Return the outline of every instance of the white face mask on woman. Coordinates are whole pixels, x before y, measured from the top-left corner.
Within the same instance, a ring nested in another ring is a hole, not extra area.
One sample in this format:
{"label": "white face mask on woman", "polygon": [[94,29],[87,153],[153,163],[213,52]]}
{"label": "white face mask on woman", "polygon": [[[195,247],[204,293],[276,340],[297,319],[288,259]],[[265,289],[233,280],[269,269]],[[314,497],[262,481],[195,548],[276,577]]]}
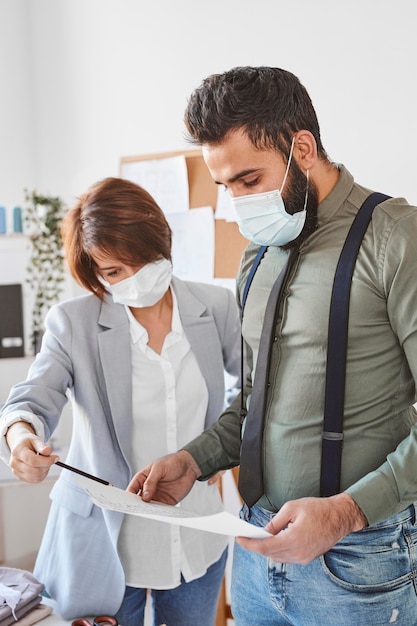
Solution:
{"label": "white face mask on woman", "polygon": [[114,284],[110,284],[106,281],[106,288],[112,294],[113,302],[136,308],[148,307],[153,305],[161,299],[168,289],[172,279],[172,263],[167,259],[164,258],[155,262],[146,265],[140,269],[133,275]]}
{"label": "white face mask on woman", "polygon": [[252,194],[230,198],[236,212],[239,229],[243,236],[257,244],[269,246],[282,246],[296,239],[302,230],[306,219],[306,210],[308,190],[308,170],[307,174],[307,186],[304,209],[291,215],[285,209],[285,205],[281,195],[286,181],[293,153],[294,141],[293,137],[289,158],[283,181],[280,189],[257,194]]}

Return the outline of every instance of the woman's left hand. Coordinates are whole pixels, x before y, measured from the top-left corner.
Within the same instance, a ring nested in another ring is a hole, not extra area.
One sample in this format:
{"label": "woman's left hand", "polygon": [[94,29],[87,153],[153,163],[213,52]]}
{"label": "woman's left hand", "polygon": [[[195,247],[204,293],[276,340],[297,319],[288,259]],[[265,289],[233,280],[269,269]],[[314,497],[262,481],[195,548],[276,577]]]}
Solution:
{"label": "woman's left hand", "polygon": [[225,472],[225,470],[222,470],[213,475],[212,477],[207,480],[208,484],[211,485],[218,483],[218,481],[220,481]]}

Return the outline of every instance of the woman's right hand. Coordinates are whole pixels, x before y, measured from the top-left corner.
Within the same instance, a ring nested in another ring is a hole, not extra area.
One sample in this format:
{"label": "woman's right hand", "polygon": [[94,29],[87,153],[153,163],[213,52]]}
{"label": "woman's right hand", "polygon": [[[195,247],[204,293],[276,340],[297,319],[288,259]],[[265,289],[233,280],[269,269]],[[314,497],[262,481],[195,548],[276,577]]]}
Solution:
{"label": "woman's right hand", "polygon": [[135,475],[128,486],[127,491],[140,495],[144,501],[156,500],[167,504],[174,505],[181,501],[189,492],[197,479],[202,474],[193,457],[185,450],[180,451],[163,457],[150,464]]}
{"label": "woman's right hand", "polygon": [[47,475],[51,466],[59,459],[59,455],[53,455],[51,446],[47,445],[40,437],[35,434],[30,424],[23,421],[12,424],[7,431],[6,438],[11,454],[9,465],[13,474],[19,479],[29,483],[37,483],[42,481]]}

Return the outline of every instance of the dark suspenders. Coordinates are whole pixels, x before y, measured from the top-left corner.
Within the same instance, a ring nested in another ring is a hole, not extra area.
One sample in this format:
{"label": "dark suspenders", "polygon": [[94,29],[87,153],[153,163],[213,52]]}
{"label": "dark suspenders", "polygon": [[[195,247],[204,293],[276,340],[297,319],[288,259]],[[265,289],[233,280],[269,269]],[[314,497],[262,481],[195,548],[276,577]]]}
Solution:
{"label": "dark suspenders", "polygon": [[252,266],[244,288],[242,296],[241,309],[241,317],[243,320],[243,315],[247,297],[249,290],[251,284],[255,273],[267,249],[267,246],[262,246],[258,251],[257,255]]}
{"label": "dark suspenders", "polygon": [[343,438],[343,426],[347,346],[350,291],[351,281],[356,260],[362,240],[370,221],[374,207],[390,197],[379,193],[373,193],[365,201],[360,208],[352,224],[342,250],[336,269],[330,306],[328,339],[324,417],[324,423],[322,436],[321,491],[321,496],[330,496],[340,492],[340,481]]}
{"label": "dark suspenders", "polygon": [[[335,274],[330,307],[325,391],[324,420],[322,439],[322,452],[320,490],[322,496],[329,496],[338,493],[340,489],[341,460],[342,456],[344,403],[349,307],[351,281],[356,260],[362,240],[370,221],[373,211],[376,206],[389,198],[389,196],[375,192],[366,199],[360,208],[352,224],[341,252]],[[243,314],[249,289],[255,273],[268,247],[264,246],[259,249],[245,285],[242,297],[241,314],[243,321]],[[246,409],[241,405],[241,420],[246,415]],[[242,386],[243,384],[243,338],[242,340]]]}
{"label": "dark suspenders", "polygon": [[[261,246],[253,263],[243,291],[241,305],[241,323],[243,323],[243,318],[244,310],[249,289],[256,271],[267,249],[267,246]],[[241,374],[241,383],[242,389],[241,396],[240,419],[241,425],[246,417],[247,411],[246,407],[244,404],[243,390],[244,382],[244,345],[243,336],[241,333],[241,366],[240,370]]]}

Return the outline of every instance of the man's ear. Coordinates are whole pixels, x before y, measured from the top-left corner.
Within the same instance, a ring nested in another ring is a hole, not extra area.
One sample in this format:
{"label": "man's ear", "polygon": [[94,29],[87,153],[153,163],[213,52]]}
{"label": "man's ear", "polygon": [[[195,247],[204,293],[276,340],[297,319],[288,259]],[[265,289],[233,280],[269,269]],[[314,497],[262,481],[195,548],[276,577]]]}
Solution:
{"label": "man's ear", "polygon": [[294,157],[298,165],[304,173],[312,168],[316,162],[318,157],[316,140],[310,131],[304,130],[300,130],[295,134],[294,153]]}

